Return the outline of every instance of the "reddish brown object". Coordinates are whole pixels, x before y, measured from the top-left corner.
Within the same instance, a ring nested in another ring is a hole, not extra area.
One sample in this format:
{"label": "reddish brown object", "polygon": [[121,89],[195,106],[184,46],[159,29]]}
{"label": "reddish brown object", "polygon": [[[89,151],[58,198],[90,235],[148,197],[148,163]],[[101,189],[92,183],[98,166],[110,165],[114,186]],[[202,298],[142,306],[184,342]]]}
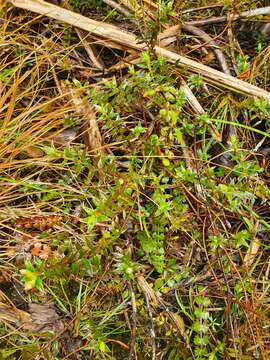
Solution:
{"label": "reddish brown object", "polygon": [[31,254],[32,256],[36,256],[40,258],[40,259],[47,260],[49,257],[51,253],[51,247],[49,245],[38,242],[39,243],[34,244],[34,246],[31,250]]}
{"label": "reddish brown object", "polygon": [[58,215],[53,215],[49,216],[37,216],[25,218],[19,218],[16,223],[16,227],[18,228],[33,229],[37,229],[43,231],[51,228],[62,220],[62,217]]}

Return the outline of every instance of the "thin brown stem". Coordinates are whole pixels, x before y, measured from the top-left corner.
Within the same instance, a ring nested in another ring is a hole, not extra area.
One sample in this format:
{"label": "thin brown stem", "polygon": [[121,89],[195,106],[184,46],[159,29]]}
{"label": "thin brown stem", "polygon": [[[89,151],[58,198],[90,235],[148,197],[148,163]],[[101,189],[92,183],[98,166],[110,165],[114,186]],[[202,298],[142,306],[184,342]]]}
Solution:
{"label": "thin brown stem", "polygon": [[[240,19],[245,19],[254,17],[259,16],[266,15],[270,14],[270,5],[266,7],[259,8],[252,10],[246,11],[239,14],[236,14],[232,15],[231,19],[232,21],[236,21]],[[198,20],[186,22],[186,24],[197,26],[201,26],[225,22],[227,21],[227,15],[223,15],[225,16],[213,17],[207,19],[199,20]]]}

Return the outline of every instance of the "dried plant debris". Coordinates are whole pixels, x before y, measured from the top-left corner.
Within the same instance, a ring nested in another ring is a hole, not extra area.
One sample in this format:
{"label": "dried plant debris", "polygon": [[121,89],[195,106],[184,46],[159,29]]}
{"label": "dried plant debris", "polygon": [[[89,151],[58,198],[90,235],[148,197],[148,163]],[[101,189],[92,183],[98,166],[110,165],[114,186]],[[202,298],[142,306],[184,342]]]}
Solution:
{"label": "dried plant debris", "polygon": [[97,122],[96,113],[93,107],[90,102],[82,98],[83,94],[81,90],[74,88],[70,83],[66,82],[62,82],[61,85],[62,90],[66,92],[67,96],[72,103],[73,104],[76,115],[82,119],[81,134],[86,147],[91,152],[96,155],[100,155],[104,152],[102,144],[102,139],[99,128]]}
{"label": "dried plant debris", "polygon": [[73,143],[77,141],[80,134],[80,127],[76,126],[78,127],[75,127],[64,129],[61,131],[55,134],[55,132],[53,131],[46,134],[45,134],[44,138],[49,137],[51,143],[52,142],[56,147],[61,146],[62,146]]}
{"label": "dried plant debris", "polygon": [[5,322],[12,324],[17,327],[22,327],[25,331],[42,333],[43,332],[45,333],[49,331],[52,331],[56,333],[60,333],[64,331],[66,326],[66,320],[60,316],[58,314],[53,306],[49,304],[39,304],[31,303],[27,304],[28,311],[23,311],[13,306],[2,303],[0,303],[0,321]]}
{"label": "dried plant debris", "polygon": [[[67,356],[72,359],[77,359],[77,349],[79,349],[82,343],[82,339],[72,337],[67,329],[69,325],[69,321],[65,316],[61,315],[52,304],[44,304],[30,303],[24,304],[25,311],[19,309],[11,304],[8,304],[0,302],[0,322],[9,326],[13,326],[26,332],[42,338],[47,338],[48,334],[54,334],[55,337],[61,345],[61,350],[62,356]],[[37,353],[33,354],[36,359]]]}
{"label": "dried plant debris", "polygon": [[[54,5],[39,1],[37,6],[36,0],[30,0],[26,3],[15,0],[10,0],[11,3],[21,8],[31,10],[41,14],[46,15],[60,21],[63,21],[68,24],[79,27],[83,30],[89,31],[98,36],[105,37],[109,40],[127,48],[131,51],[138,50],[142,51],[146,48],[147,44],[137,41],[136,35],[120,30],[117,26],[97,21],[84,17],[79,14],[71,12],[62,8],[60,11]],[[216,83],[224,88],[233,90],[239,93],[260,97],[266,100],[270,101],[270,93],[266,91],[234,77],[223,73],[185,57],[155,45],[155,52],[159,55],[168,59],[170,62],[179,64],[179,66],[191,69],[191,71],[201,75],[211,83]]]}
{"label": "dried plant debris", "polygon": [[0,359],[99,359],[118,360],[169,359],[216,360],[269,359],[269,283],[270,193],[269,188],[270,150],[269,119],[270,65],[269,26],[270,4],[264,0],[214,1],[152,1],[106,0],[101,2],[80,0],[53,1],[33,0],[10,0],[1,8],[0,45],[0,322]]}
{"label": "dried plant debris", "polygon": [[35,243],[31,250],[31,254],[32,256],[36,256],[40,258],[41,259],[47,260],[49,257],[51,253],[51,248],[49,245],[40,243],[41,242],[36,242],[38,243]]}
{"label": "dried plant debris", "polygon": [[42,231],[47,230],[54,227],[54,226],[59,224],[62,219],[62,217],[58,215],[50,215],[48,216],[39,216],[27,217],[19,218],[16,222],[16,226],[17,228],[30,229],[36,229]]}
{"label": "dried plant debris", "polygon": [[31,303],[33,304],[28,304],[28,311],[31,320],[28,324],[24,325],[24,328],[29,331],[40,332],[52,331],[56,332],[62,332],[65,328],[65,322],[57,313],[54,307],[50,305],[42,304],[37,304]]}

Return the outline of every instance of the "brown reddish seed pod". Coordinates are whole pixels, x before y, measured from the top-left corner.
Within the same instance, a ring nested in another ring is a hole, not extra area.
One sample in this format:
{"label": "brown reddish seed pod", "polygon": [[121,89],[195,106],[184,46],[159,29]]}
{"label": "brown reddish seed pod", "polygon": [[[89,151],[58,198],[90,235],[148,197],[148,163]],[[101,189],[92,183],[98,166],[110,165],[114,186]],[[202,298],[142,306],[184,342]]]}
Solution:
{"label": "brown reddish seed pod", "polygon": [[16,223],[16,227],[18,228],[33,229],[37,229],[41,231],[47,230],[53,227],[57,224],[62,220],[62,217],[58,215],[53,215],[49,216],[40,216],[28,217],[19,218]]}

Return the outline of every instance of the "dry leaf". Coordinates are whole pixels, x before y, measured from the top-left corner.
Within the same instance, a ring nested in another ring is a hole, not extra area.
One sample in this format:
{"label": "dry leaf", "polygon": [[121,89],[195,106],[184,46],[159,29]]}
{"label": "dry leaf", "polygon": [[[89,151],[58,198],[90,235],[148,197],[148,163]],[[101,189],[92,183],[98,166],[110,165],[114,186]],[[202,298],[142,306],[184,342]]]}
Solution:
{"label": "dry leaf", "polygon": [[62,89],[67,92],[68,96],[73,103],[76,115],[83,119],[83,124],[81,130],[81,134],[85,144],[87,148],[91,151],[96,155],[100,155],[103,151],[102,143],[102,139],[97,122],[95,111],[92,106],[90,102],[82,98],[81,90],[77,89],[72,86],[67,82],[62,82],[61,85]]}
{"label": "dry leaf", "polygon": [[24,325],[24,329],[30,331],[38,331],[38,332],[42,331],[44,332],[49,331],[62,332],[65,327],[65,323],[63,319],[57,314],[56,310],[53,305],[47,304],[39,304],[32,303],[28,304],[29,309],[28,313],[30,316],[31,321]]}
{"label": "dry leaf", "polygon": [[53,305],[47,304],[36,304],[32,303],[28,304],[28,311],[23,311],[19,309],[14,306],[0,303],[0,321],[10,323],[27,331],[36,332],[42,332],[53,331],[58,333],[62,332],[65,328],[65,322],[57,313]]}
{"label": "dry leaf", "polygon": [[170,312],[168,312],[168,314],[171,319],[176,327],[176,328],[184,337],[185,331],[185,325],[184,321],[180,315],[176,313]]}
{"label": "dry leaf", "polygon": [[24,303],[28,311],[23,311],[19,309],[10,302],[9,299],[5,299],[7,303],[0,302],[0,322],[14,326],[22,331],[26,331],[31,333],[35,333],[39,336],[45,335],[47,339],[47,333],[53,331],[59,338],[62,359],[67,355],[69,359],[73,360],[77,359],[77,349],[81,346],[82,342],[80,338],[72,337],[67,329],[68,321],[57,313],[56,308],[50,304],[46,304]]}
{"label": "dry leaf", "polygon": [[251,240],[251,242],[249,248],[244,258],[243,263],[248,267],[250,267],[253,263],[259,250],[261,244],[259,239],[255,237]]}
{"label": "dry leaf", "polygon": [[43,151],[36,146],[29,146],[25,151],[28,156],[28,157],[33,158],[38,158],[44,156],[44,155]]}
{"label": "dry leaf", "polygon": [[157,307],[158,305],[158,299],[156,295],[154,290],[153,289],[147,282],[143,276],[139,276],[137,280],[138,280],[138,284],[142,291],[149,299],[153,307]]}
{"label": "dry leaf", "polygon": [[51,253],[51,248],[49,245],[40,243],[41,242],[36,242],[38,243],[35,243],[33,248],[31,250],[31,254],[32,256],[36,256],[40,258],[40,259],[47,260],[49,257]]}
{"label": "dry leaf", "polygon": [[66,145],[72,142],[75,142],[78,137],[79,128],[78,127],[74,127],[72,128],[64,129],[63,131],[55,133],[54,131],[50,131],[47,133],[45,135],[46,138],[50,138],[48,139],[56,146]]}

